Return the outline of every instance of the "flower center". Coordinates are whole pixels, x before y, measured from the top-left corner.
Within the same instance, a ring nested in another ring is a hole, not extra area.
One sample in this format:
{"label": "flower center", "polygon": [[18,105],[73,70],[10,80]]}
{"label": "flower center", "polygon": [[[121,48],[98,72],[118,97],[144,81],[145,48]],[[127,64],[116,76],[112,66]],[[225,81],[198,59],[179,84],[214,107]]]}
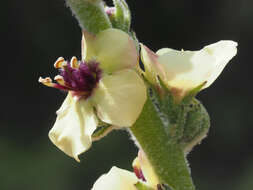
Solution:
{"label": "flower center", "polygon": [[60,70],[60,75],[57,75],[54,79],[58,82],[53,84],[52,79],[48,77],[44,79],[42,78],[39,79],[39,82],[41,82],[45,85],[66,91],[71,91],[72,95],[77,97],[80,98],[87,98],[91,95],[93,90],[97,85],[97,84],[101,78],[102,72],[102,71],[99,67],[99,63],[94,61],[88,62],[83,61],[79,61],[74,57],[72,58],[70,62],[65,60],[61,57],[55,62],[54,66]]}

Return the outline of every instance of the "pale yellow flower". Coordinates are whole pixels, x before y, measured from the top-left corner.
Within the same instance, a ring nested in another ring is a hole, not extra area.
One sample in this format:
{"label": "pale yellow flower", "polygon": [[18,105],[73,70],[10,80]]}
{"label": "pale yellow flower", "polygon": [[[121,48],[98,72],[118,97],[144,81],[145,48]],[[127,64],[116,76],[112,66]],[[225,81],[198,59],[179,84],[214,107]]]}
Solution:
{"label": "pale yellow flower", "polygon": [[94,184],[92,188],[92,190],[137,190],[137,187],[136,189],[135,185],[138,181],[138,179],[133,172],[128,171],[114,166],[111,169],[107,174],[104,174],[101,176],[99,178]]}
{"label": "pale yellow flower", "polygon": [[101,175],[99,178],[94,184],[92,190],[137,190],[136,186],[138,182],[139,183],[143,184],[148,189],[157,189],[157,186],[159,183],[157,176],[155,174],[153,169],[151,165],[147,159],[143,151],[139,151],[138,157],[134,160],[133,164],[134,172],[132,172],[122,169],[116,167],[112,167],[110,171],[106,174]]}
{"label": "pale yellow flower", "polygon": [[203,84],[202,89],[209,87],[216,79],[220,74],[228,62],[236,55],[237,51],[237,43],[233,41],[219,41],[219,42],[206,46],[202,49],[198,51],[187,51],[181,50],[181,51],[165,48],[159,50],[155,53],[153,52],[145,46],[141,44],[141,58],[145,67],[145,71],[144,74],[149,81],[153,84],[157,84],[156,83],[158,75],[161,79],[170,89],[181,93],[182,95],[195,88]]}
{"label": "pale yellow flower", "polygon": [[55,145],[68,155],[79,161],[78,156],[89,148],[92,142],[92,134],[95,130],[98,124],[98,118],[104,122],[119,127],[130,127],[136,120],[141,112],[146,99],[146,89],[143,81],[133,68],[138,64],[138,58],[135,45],[132,39],[125,33],[116,29],[109,29],[99,33],[96,37],[84,31],[82,47],[82,60],[78,61],[74,56],[70,62],[65,61],[62,57],[55,62],[55,67],[60,69],[60,74],[54,78],[58,82],[53,84],[51,78],[40,78],[39,81],[48,86],[57,88],[69,92],[61,107],[57,112],[57,118],[55,123],[48,136]]}

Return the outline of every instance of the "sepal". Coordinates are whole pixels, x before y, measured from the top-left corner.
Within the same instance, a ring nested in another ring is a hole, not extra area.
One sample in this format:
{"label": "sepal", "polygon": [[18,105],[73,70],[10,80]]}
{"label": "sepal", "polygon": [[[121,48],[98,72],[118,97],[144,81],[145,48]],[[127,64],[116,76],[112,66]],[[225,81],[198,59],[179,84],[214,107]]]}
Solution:
{"label": "sepal", "polygon": [[111,132],[114,128],[114,127],[106,123],[102,122],[103,124],[98,126],[96,130],[93,132],[92,137],[92,141],[97,141],[104,137]]}
{"label": "sepal", "polygon": [[204,82],[190,91],[183,97],[183,101],[185,102],[189,101],[197,95],[206,84],[208,82],[206,81]]}
{"label": "sepal", "polygon": [[[113,0],[114,6],[116,7],[113,7],[115,11],[109,11],[108,14],[109,17],[112,24],[112,27],[115,28],[119,29],[128,33],[130,31],[131,19],[131,13],[127,4],[125,1],[126,0]],[[113,9],[111,8],[108,9],[111,10]]]}
{"label": "sepal", "polygon": [[154,86],[150,85],[150,96],[157,113],[163,123],[164,129],[168,135],[170,140],[181,146],[185,153],[190,152],[192,148],[196,145],[201,142],[202,139],[206,137],[207,134],[210,127],[210,119],[208,114],[202,103],[195,98],[196,95],[205,84],[203,83],[194,89],[189,92],[182,100],[178,101],[170,90],[164,85],[162,81],[158,79],[160,83],[160,88],[154,88]]}
{"label": "sepal", "polygon": [[192,100],[186,103],[183,102],[182,105],[185,109],[186,111],[186,115],[185,122],[183,128],[184,128],[183,135],[179,141],[185,153],[187,153],[191,151],[194,146],[198,144],[206,137],[210,127],[210,119],[208,114],[201,102],[194,98]]}

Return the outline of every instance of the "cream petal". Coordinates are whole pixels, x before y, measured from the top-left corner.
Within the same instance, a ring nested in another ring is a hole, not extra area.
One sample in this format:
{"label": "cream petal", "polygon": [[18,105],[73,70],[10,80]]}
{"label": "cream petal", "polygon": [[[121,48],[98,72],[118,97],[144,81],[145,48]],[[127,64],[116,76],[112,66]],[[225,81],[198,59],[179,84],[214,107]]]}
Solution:
{"label": "cream petal", "polygon": [[145,71],[143,74],[148,81],[153,84],[156,84],[157,82],[157,77],[158,75],[163,78],[165,77],[165,74],[164,69],[161,64],[158,63],[158,57],[160,57],[147,47],[145,45],[141,44],[141,59],[144,65]]}
{"label": "cream petal", "polygon": [[86,32],[83,33],[82,51],[83,59],[87,61],[94,60],[98,61],[100,63],[100,67],[105,71],[109,73],[119,70],[134,67],[138,62],[138,57],[136,47],[134,42],[128,34],[120,30],[116,29],[108,29],[101,32],[96,36],[92,36],[92,35]]}
{"label": "cream petal", "polygon": [[237,53],[237,43],[233,41],[219,41],[218,43],[212,44],[208,46],[204,47],[204,50],[208,52],[211,55],[215,57],[216,61],[216,66],[214,70],[209,77],[205,86],[203,87],[205,88],[209,87],[216,79],[219,76],[226,65]]}
{"label": "cream petal", "polygon": [[135,71],[126,69],[128,70],[123,70],[115,73],[111,75],[107,75],[102,78],[99,83],[98,87],[94,93],[93,99],[99,118],[103,121],[110,124],[121,127],[128,127],[132,125],[136,120],[141,112],[143,107],[146,100],[146,89],[145,85],[143,81],[140,77]]}
{"label": "cream petal", "polygon": [[57,112],[57,118],[55,123],[52,129],[50,130],[49,135],[50,140],[61,150],[68,155],[74,158],[79,161],[78,155],[88,150],[92,143],[91,136],[95,129],[98,123],[95,115],[93,112],[92,106],[90,106],[88,101],[82,99],[78,100],[72,97],[73,96],[69,93],[61,107]]}
{"label": "cream petal", "polygon": [[95,35],[88,32],[84,30],[83,31],[81,45],[81,51],[82,61],[87,60],[87,61],[92,60],[96,58],[95,56],[95,52],[94,43],[96,37]]}
{"label": "cream petal", "polygon": [[133,173],[126,170],[121,169],[114,166],[111,169],[107,174],[104,174],[101,176],[99,178],[95,183],[92,188],[92,190],[137,190],[135,186],[135,185],[138,181],[137,177]]}
{"label": "cream petal", "polygon": [[190,90],[200,85],[204,82],[208,82],[203,88],[208,87],[217,78],[224,68],[227,63],[235,56],[237,43],[232,41],[221,41],[205,47],[201,50],[197,51],[179,51],[166,48],[158,51],[159,56],[158,61],[164,68],[166,72],[166,77],[162,79],[169,84],[167,86],[182,89],[186,91]]}

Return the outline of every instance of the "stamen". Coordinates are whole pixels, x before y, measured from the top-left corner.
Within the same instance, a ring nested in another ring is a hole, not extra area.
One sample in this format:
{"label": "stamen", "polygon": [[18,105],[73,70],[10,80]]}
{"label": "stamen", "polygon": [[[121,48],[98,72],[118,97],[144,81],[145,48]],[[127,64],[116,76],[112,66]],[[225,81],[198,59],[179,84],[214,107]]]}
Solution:
{"label": "stamen", "polygon": [[52,79],[48,77],[44,78],[40,77],[39,82],[49,87],[53,87],[64,91],[69,91],[71,92],[73,97],[82,98],[87,98],[91,95],[93,90],[97,85],[97,84],[101,78],[101,70],[98,66],[99,64],[95,62],[91,62],[87,63],[83,61],[79,62],[75,56],[73,56],[70,62],[64,60],[64,58],[60,57],[57,59],[54,65],[55,68],[59,69],[60,75],[55,76],[54,80],[57,82],[52,82]]}
{"label": "stamen", "polygon": [[52,79],[49,77],[44,78],[40,77],[38,81],[43,84],[50,87],[54,87],[55,85],[55,83],[52,83]]}
{"label": "stamen", "polygon": [[58,83],[53,83],[51,78],[49,77],[44,78],[40,77],[38,81],[46,86],[56,88],[61,90],[65,90],[67,91],[72,90],[72,88],[66,85],[63,78],[60,76],[56,76],[55,79],[57,82]]}
{"label": "stamen", "polygon": [[70,62],[71,67],[74,68],[79,68],[78,61],[76,57],[74,56],[73,56]]}
{"label": "stamen", "polygon": [[58,75],[56,75],[54,79],[56,82],[57,80],[57,83],[63,86],[65,86],[64,78],[62,76]]}
{"label": "stamen", "polygon": [[62,68],[68,64],[66,63],[64,58],[63,57],[59,57],[54,64],[54,67],[58,69],[58,68]]}

